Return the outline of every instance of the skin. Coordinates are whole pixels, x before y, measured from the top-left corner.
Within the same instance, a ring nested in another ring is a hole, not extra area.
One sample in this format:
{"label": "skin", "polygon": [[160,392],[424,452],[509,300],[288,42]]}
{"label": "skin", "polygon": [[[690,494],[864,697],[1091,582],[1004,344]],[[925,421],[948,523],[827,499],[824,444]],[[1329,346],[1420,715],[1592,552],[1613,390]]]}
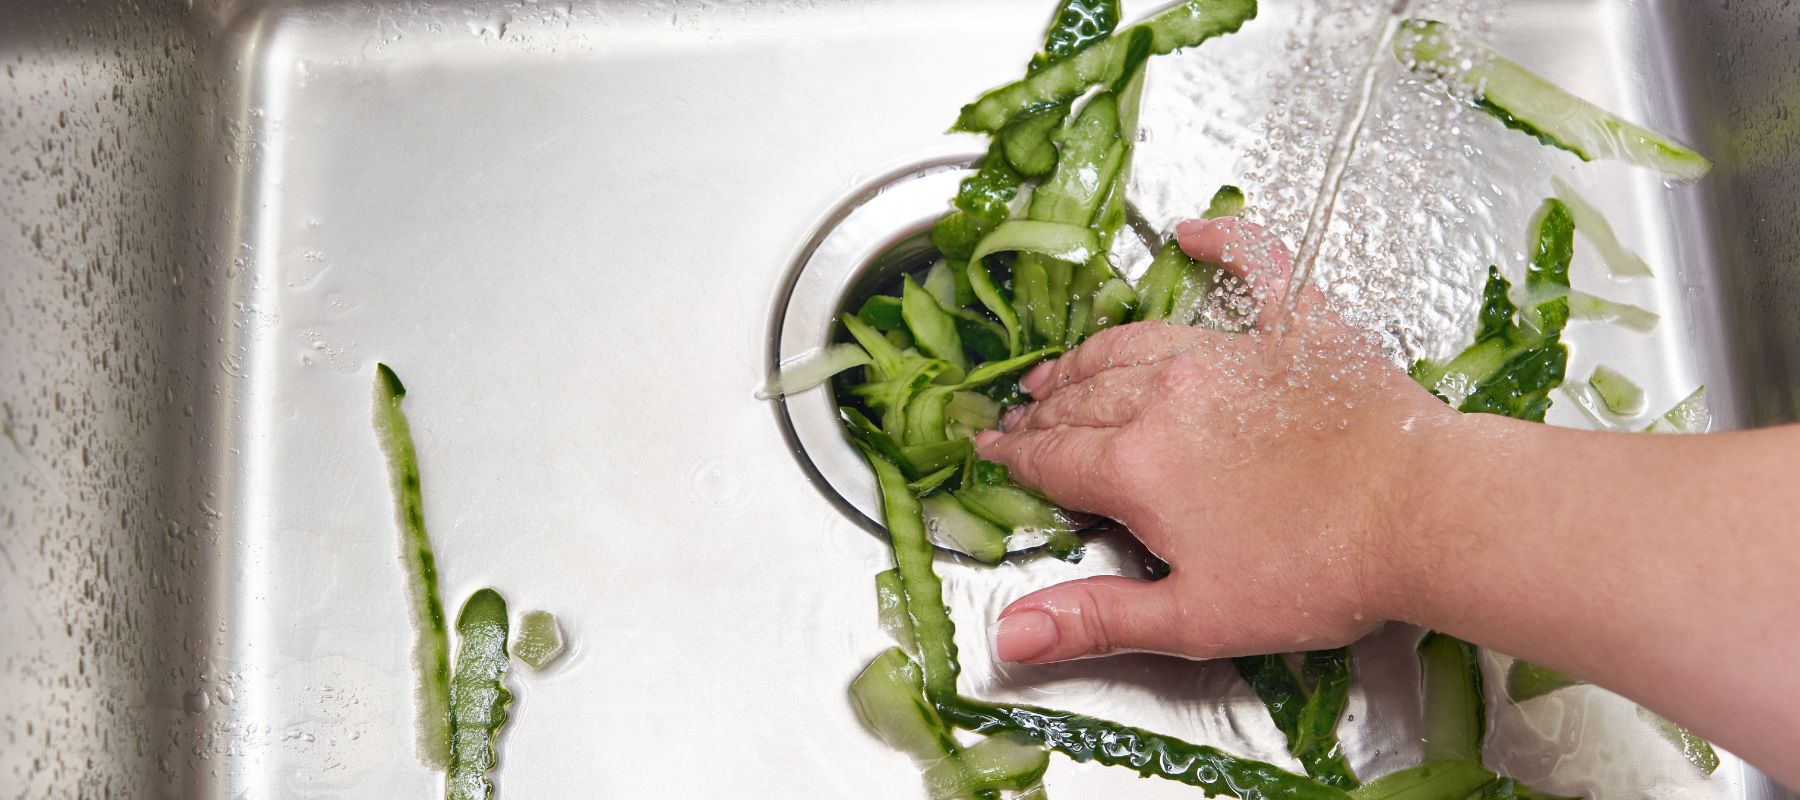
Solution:
{"label": "skin", "polygon": [[[1267,331],[1233,334],[1153,323],[1114,328],[1025,376],[1024,387],[1035,401],[977,440],[978,451],[1067,508],[1116,518],[1173,568],[1157,583],[1103,576],[1062,584],[1020,598],[1003,611],[996,625],[996,652],[1007,661],[1039,663],[1142,650],[1203,659],[1344,645],[1390,620],[1436,629],[1609,687],[1741,756],[1792,787],[1800,782],[1800,569],[1800,493],[1793,490],[1800,426],[1696,437],[1593,433],[1455,412],[1417,385],[1309,293],[1277,357],[1264,354],[1274,338]],[[1221,264],[1261,293],[1277,297],[1289,278],[1287,251],[1246,222],[1185,223],[1177,232],[1183,249],[1200,260]]]}

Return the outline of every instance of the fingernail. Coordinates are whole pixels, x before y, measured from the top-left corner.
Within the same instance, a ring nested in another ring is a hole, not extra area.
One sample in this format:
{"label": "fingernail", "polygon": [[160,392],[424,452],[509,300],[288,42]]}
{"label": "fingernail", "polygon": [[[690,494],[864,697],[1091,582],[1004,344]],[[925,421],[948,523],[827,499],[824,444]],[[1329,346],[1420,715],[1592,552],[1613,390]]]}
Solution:
{"label": "fingernail", "polygon": [[1051,378],[1056,364],[1056,360],[1050,360],[1038,364],[1026,373],[1020,380],[1020,387],[1035,397]]}
{"label": "fingernail", "polygon": [[991,449],[994,445],[1002,436],[999,431],[980,431],[974,436],[974,441],[977,449],[985,451]]}
{"label": "fingernail", "polygon": [[1003,416],[1001,429],[1005,431],[1012,431],[1016,430],[1027,412],[1027,406],[1015,406],[1007,411]]}
{"label": "fingernail", "polygon": [[1010,662],[1023,662],[1043,655],[1053,650],[1058,644],[1059,636],[1054,619],[1048,614],[1034,610],[1026,610],[1001,618],[998,623],[995,635],[996,654],[999,659]]}
{"label": "fingernail", "polygon": [[1195,219],[1181,222],[1176,229],[1176,235],[1178,239],[1190,238],[1201,233],[1210,223],[1206,220]]}

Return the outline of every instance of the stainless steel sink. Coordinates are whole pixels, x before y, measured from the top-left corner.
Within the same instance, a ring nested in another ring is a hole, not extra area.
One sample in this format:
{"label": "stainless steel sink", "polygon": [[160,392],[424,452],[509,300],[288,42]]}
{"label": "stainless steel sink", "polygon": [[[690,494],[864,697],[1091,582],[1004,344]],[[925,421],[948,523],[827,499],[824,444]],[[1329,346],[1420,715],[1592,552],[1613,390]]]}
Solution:
{"label": "stainless steel sink", "polygon": [[[523,2],[12,2],[0,19],[0,488],[0,794],[19,797],[432,797],[441,779],[413,760],[409,637],[390,496],[369,420],[373,363],[391,363],[405,380],[449,608],[483,585],[564,619],[575,653],[550,672],[512,676],[519,699],[503,747],[500,793],[514,797],[921,797],[915,768],[860,730],[842,690],[882,645],[869,581],[887,556],[856,510],[854,478],[842,503],[772,407],[751,397],[775,357],[811,346],[861,263],[853,251],[832,274],[802,272],[810,249],[889,181],[966,161],[981,143],[940,133],[960,103],[1015,74],[1032,48],[1046,0]],[[1578,370],[1601,356],[1637,369],[1658,404],[1706,382],[1723,428],[1800,420],[1800,119],[1793,118],[1800,7],[1773,0],[1535,0],[1501,5],[1491,36],[1501,48],[1632,116],[1691,140],[1720,163],[1713,178],[1690,188],[1604,165],[1579,174],[1662,277],[1615,291],[1665,314],[1654,337],[1592,329],[1578,344]],[[989,573],[944,560],[971,692],[1071,706],[1291,765],[1261,710],[1228,668],[1146,656],[1026,671],[992,664],[985,621],[1023,588],[1096,571],[1130,571],[1134,550],[1116,537],[1078,568],[1043,559]],[[1171,60],[1151,77],[1158,125],[1140,160],[1140,206],[1152,227],[1166,225],[1245,165],[1272,71],[1301,57],[1280,44],[1310,3],[1273,0],[1243,35]],[[1615,696],[1579,689],[1530,708],[1499,706],[1489,760],[1544,789],[1606,797],[1792,797],[1736,760],[1702,780]],[[1359,646],[1361,681],[1344,730],[1358,769],[1373,776],[1417,759],[1409,636],[1397,627]],[[1049,778],[1057,797],[1192,797],[1191,789],[1057,759]],[[1509,180],[1571,174],[1574,166],[1471,117],[1467,132]],[[856,243],[870,256],[927,220],[942,194],[893,209],[894,237]],[[1530,188],[1506,192],[1481,222],[1521,229]],[[1465,304],[1474,278],[1445,288]]]}

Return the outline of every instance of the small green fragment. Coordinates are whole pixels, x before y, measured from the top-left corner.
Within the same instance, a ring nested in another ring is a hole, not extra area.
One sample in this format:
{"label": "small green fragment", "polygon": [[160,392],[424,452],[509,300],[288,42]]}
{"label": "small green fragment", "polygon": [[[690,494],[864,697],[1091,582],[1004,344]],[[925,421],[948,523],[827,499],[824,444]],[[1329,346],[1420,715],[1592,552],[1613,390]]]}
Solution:
{"label": "small green fragment", "polygon": [[1295,677],[1283,656],[1277,654],[1237,658],[1232,661],[1239,674],[1264,703],[1272,720],[1288,741],[1288,750],[1299,759],[1309,775],[1321,783],[1343,789],[1352,789],[1359,783],[1346,758],[1335,732],[1347,702],[1350,679],[1350,657],[1347,649],[1313,651],[1306,654],[1305,687]]}
{"label": "small green fragment", "polygon": [[1708,432],[1713,421],[1707,398],[1706,389],[1703,385],[1646,429],[1646,432],[1662,434],[1699,434]]}
{"label": "small green fragment", "polygon": [[1720,764],[1719,756],[1710,743],[1683,727],[1646,709],[1639,707],[1640,716],[1651,722],[1661,735],[1681,752],[1683,757],[1707,775],[1712,775]]}
{"label": "small green fragment", "polygon": [[1523,702],[1564,688],[1586,684],[1582,680],[1548,668],[1520,659],[1514,659],[1508,670],[1506,680],[1506,691],[1509,698],[1516,703]]}
{"label": "small green fragment", "polygon": [[1050,64],[1073,55],[1105,39],[1116,29],[1121,17],[1120,3],[1116,0],[1062,0],[1046,31],[1043,51],[1033,57],[1028,67],[1028,72],[1034,72]]}
{"label": "small green fragment", "polygon": [[565,653],[565,641],[558,621],[550,612],[538,610],[525,613],[520,619],[518,632],[513,643],[513,652],[519,659],[534,670],[545,669],[559,659]]}
{"label": "small green fragment", "polygon": [[507,707],[513,698],[502,682],[509,669],[507,648],[508,618],[505,600],[493,589],[481,589],[466,601],[456,621],[460,647],[450,693],[452,734],[450,763],[446,778],[447,800],[488,800],[495,790],[487,774],[496,766],[495,741],[508,720]]}
{"label": "small green fragment", "polygon": [[1227,185],[1220,188],[1215,194],[1206,212],[1202,215],[1204,219],[1210,220],[1240,215],[1246,204],[1246,198],[1243,192],[1238,186]]}
{"label": "small green fragment", "polygon": [[1645,402],[1645,394],[1642,388],[1622,373],[1604,365],[1598,365],[1587,381],[1609,411],[1620,416],[1632,416],[1642,412]]}
{"label": "small green fragment", "polygon": [[1633,305],[1609,300],[1580,291],[1571,291],[1569,295],[1570,313],[1574,318],[1620,325],[1641,332],[1652,332],[1660,322],[1660,315],[1646,309]]}

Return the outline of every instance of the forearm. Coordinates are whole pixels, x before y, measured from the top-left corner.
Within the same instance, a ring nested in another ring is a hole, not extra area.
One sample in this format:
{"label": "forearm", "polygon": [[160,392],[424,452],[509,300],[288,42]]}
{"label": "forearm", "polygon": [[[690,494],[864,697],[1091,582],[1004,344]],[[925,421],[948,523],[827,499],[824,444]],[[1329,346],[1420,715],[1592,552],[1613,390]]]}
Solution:
{"label": "forearm", "polygon": [[1800,766],[1791,745],[1800,735],[1800,500],[1789,465],[1800,450],[1800,428],[1703,437],[1597,434],[1549,428],[1490,417],[1469,417],[1452,428],[1424,460],[1415,511],[1388,545],[1393,552],[1388,609],[1393,617],[1442,631],[1606,685],[1756,761],[1789,783],[1800,783]]}

